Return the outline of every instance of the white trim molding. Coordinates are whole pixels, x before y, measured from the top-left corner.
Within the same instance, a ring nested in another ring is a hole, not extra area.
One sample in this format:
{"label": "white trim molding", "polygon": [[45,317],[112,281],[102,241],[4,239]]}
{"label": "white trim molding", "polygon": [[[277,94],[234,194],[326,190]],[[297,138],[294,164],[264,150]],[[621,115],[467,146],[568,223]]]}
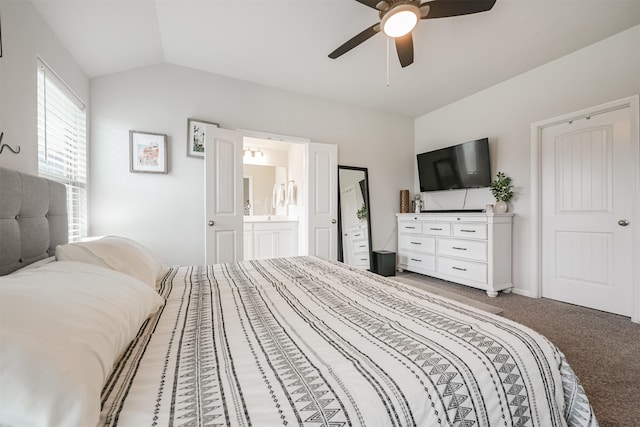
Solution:
{"label": "white trim molding", "polygon": [[[541,270],[541,203],[540,180],[542,130],[555,125],[577,119],[623,108],[630,108],[631,119],[632,169],[632,182],[630,183],[633,200],[631,222],[632,226],[632,259],[636,260],[640,259],[640,98],[637,94],[632,96],[534,123],[531,126],[530,136],[531,146],[530,158],[531,182],[531,219],[530,240],[531,258],[530,297],[540,298],[542,293]],[[632,286],[633,302],[631,320],[640,324],[640,263],[635,263],[632,268]]]}

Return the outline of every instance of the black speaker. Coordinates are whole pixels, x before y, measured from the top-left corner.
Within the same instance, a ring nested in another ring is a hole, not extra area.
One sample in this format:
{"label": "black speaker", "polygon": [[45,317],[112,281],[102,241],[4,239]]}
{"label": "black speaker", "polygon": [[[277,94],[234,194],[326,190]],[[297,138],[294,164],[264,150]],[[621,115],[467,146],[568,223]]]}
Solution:
{"label": "black speaker", "polygon": [[396,268],[396,253],[394,252],[383,250],[378,251],[373,251],[372,271],[377,274],[384,276],[395,276]]}

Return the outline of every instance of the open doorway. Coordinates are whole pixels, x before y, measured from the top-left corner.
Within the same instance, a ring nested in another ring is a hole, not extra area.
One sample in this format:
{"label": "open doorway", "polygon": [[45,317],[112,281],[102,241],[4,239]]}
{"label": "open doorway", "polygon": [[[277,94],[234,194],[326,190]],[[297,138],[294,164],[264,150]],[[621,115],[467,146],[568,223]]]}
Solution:
{"label": "open doorway", "polygon": [[[288,155],[285,194],[278,190],[276,202],[284,201],[280,207],[287,217],[282,219],[279,215],[267,215],[258,219],[254,208],[253,221],[246,219],[244,205],[248,199],[243,194],[244,157],[267,160],[267,156],[256,153],[261,151],[257,145],[252,154],[252,144],[259,144],[256,140],[247,139],[247,150],[244,149],[246,138],[260,138],[241,132],[208,125],[205,140],[205,263],[209,264],[239,261],[243,259],[268,258],[276,256],[299,255],[311,255],[329,259],[337,259],[337,145],[306,141],[290,141],[289,152],[296,151],[302,155]],[[297,217],[297,222],[288,220]],[[258,197],[253,194],[254,203]]]}
{"label": "open doorway", "polygon": [[286,141],[247,136],[243,138],[243,170],[244,242],[243,247],[244,259],[257,259],[304,255],[306,251],[300,237],[306,235],[306,228],[301,209],[303,209],[303,193],[305,185],[304,154],[304,144]]}

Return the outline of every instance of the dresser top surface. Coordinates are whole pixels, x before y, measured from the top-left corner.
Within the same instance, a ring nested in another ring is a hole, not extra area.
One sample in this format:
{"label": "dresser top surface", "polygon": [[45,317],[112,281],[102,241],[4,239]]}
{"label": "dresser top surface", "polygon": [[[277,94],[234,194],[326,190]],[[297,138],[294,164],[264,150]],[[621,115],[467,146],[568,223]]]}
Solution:
{"label": "dresser top surface", "polygon": [[417,219],[427,219],[435,217],[451,217],[449,218],[458,217],[510,217],[514,216],[514,213],[497,213],[475,212],[471,211],[467,212],[443,211],[437,212],[409,213],[396,213],[397,218],[403,218],[410,219],[414,217]]}

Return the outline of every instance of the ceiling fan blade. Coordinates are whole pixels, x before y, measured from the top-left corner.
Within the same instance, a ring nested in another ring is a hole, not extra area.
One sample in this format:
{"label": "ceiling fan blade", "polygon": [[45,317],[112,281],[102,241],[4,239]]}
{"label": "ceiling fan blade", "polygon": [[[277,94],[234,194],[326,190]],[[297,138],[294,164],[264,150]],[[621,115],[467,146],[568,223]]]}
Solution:
{"label": "ceiling fan blade", "polygon": [[380,31],[380,26],[378,22],[355,36],[346,42],[328,55],[330,58],[335,59],[347,52],[356,47],[376,34]]}
{"label": "ceiling fan blade", "polygon": [[433,0],[422,4],[421,7],[428,6],[429,8],[427,15],[422,17],[422,19],[430,19],[457,16],[471,14],[488,11],[494,6],[496,0]]}
{"label": "ceiling fan blade", "polygon": [[397,51],[398,57],[403,68],[407,66],[412,64],[414,60],[414,53],[413,46],[412,33],[410,32],[406,35],[401,37],[395,38],[396,49]]}
{"label": "ceiling fan blade", "polygon": [[[389,5],[386,1],[376,0],[355,0],[358,2],[374,9],[379,10],[384,10],[388,9]],[[377,5],[381,3],[385,3],[379,7],[382,9],[378,9]]]}

